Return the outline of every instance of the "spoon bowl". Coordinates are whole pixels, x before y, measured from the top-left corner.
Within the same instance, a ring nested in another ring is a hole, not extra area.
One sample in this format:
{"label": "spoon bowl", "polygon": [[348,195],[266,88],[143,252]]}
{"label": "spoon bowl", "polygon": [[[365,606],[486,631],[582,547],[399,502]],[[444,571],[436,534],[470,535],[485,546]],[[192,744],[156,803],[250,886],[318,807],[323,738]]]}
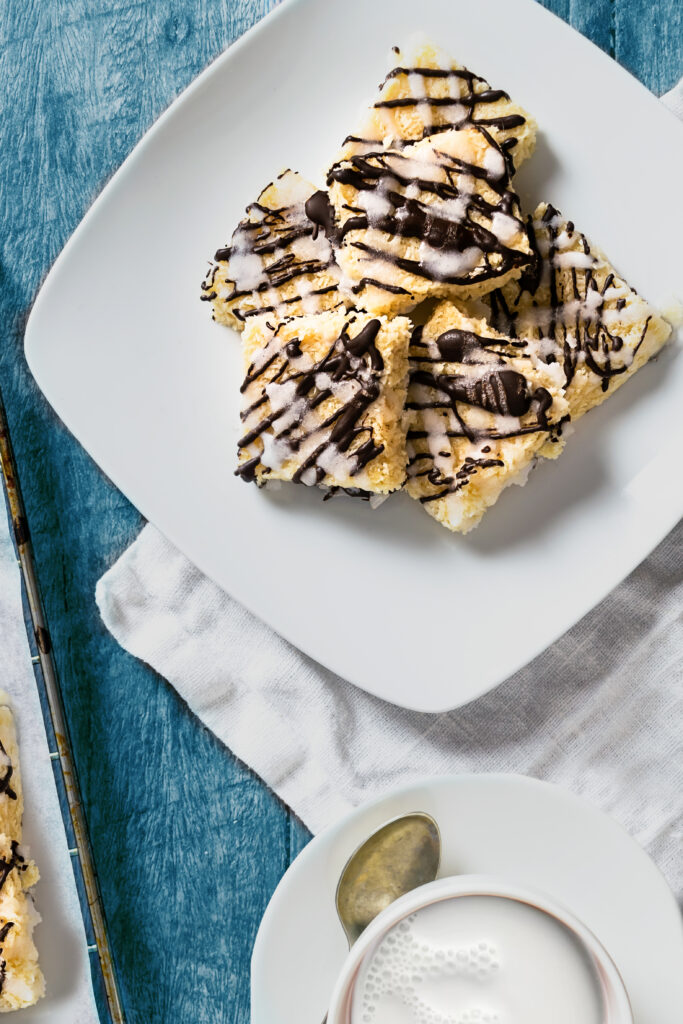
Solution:
{"label": "spoon bowl", "polygon": [[436,821],[425,812],[413,812],[396,818],[384,824],[359,846],[348,860],[340,876],[335,897],[337,913],[350,945],[354,943],[374,918],[399,897],[426,883],[434,881],[439,868],[441,852],[441,839]]}

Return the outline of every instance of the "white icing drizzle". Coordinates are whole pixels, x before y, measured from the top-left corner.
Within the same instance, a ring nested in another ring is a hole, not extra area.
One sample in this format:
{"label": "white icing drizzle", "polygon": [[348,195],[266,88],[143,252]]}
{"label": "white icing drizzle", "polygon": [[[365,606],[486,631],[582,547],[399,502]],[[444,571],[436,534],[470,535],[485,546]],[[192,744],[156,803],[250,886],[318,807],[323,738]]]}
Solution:
{"label": "white icing drizzle", "polygon": [[519,233],[519,222],[514,218],[504,213],[494,212],[492,220],[491,228],[496,235],[503,243],[508,244],[513,243],[516,237]]}
{"label": "white icing drizzle", "polygon": [[491,175],[497,178],[502,178],[506,172],[506,165],[502,153],[498,148],[490,146],[486,148],[484,153],[483,166]]}
{"label": "white icing drizzle", "polygon": [[420,101],[419,108],[419,112],[425,128],[430,128],[433,122],[432,109],[426,88],[425,79],[420,73],[412,73],[407,76],[411,95]]}
{"label": "white icing drizzle", "polygon": [[556,253],[554,257],[554,265],[561,268],[568,268],[573,267],[587,269],[593,266],[595,262],[594,258],[589,254],[568,251],[564,252]]}
{"label": "white icing drizzle", "polygon": [[423,241],[419,248],[419,259],[429,274],[435,277],[461,277],[476,267],[482,256],[481,250],[475,247],[468,248],[461,252],[443,252],[433,248]]}

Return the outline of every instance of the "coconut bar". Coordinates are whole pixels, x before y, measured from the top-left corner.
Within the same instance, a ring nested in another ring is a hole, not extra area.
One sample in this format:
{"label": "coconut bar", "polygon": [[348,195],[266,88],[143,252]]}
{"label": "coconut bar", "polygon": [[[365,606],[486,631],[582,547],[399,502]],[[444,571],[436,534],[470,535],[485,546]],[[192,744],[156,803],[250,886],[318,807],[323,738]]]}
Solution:
{"label": "coconut bar", "polygon": [[519,355],[512,342],[482,321],[466,316],[455,304],[441,302],[424,326],[416,327],[411,341],[410,360],[407,491],[427,512],[449,529],[464,534],[476,526],[510,483],[524,484],[534,460],[540,455],[554,459],[563,448],[561,430],[569,409],[563,395],[564,375],[559,365],[547,366],[541,361]]}
{"label": "coconut bar", "polygon": [[262,316],[249,322],[242,337],[246,375],[242,387],[242,432],[239,447],[238,475],[262,485],[270,480],[282,480],[367,494],[386,494],[402,486],[405,478],[405,433],[403,418],[407,379],[407,357],[411,326],[405,318],[388,319],[354,311],[334,311],[276,321]]}

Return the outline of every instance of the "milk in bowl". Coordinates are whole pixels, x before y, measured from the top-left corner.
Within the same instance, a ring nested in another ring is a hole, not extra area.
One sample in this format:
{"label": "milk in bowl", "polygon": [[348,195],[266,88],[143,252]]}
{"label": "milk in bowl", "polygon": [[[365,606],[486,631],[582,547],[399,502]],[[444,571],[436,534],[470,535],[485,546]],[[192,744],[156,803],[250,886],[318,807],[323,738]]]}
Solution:
{"label": "milk in bowl", "polygon": [[360,964],[349,1002],[351,1024],[602,1024],[610,1018],[596,962],[576,933],[554,914],[524,900],[503,895],[474,894],[454,896],[423,906],[396,923],[369,949]]}

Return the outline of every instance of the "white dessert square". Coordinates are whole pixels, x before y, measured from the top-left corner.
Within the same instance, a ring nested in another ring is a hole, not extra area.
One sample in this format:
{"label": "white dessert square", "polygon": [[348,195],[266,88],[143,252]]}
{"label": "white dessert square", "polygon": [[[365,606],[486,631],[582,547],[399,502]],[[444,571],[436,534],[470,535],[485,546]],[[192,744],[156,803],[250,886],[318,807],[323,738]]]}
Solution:
{"label": "white dessert square", "polygon": [[243,335],[245,378],[242,388],[242,427],[237,474],[261,484],[271,480],[283,480],[383,495],[402,486],[405,478],[405,430],[403,418],[407,379],[407,356],[411,325],[405,318],[372,317],[357,311],[336,311],[278,321],[263,316],[249,322]]}
{"label": "white dessert square", "polygon": [[306,205],[316,193],[316,188],[294,171],[287,170],[263,190],[256,201],[247,208],[247,215],[234,231],[230,245],[217,251],[214,264],[202,285],[202,299],[212,303],[214,319],[240,330],[250,317],[266,312],[281,316],[320,312],[344,304],[337,291],[338,273],[330,244],[324,232],[308,218]]}
{"label": "white dessert square", "polygon": [[14,718],[11,710],[8,706],[0,704],[0,834],[6,834],[20,841],[22,832],[23,802],[23,795],[21,775],[19,769],[19,755]]}
{"label": "white dessert square", "polygon": [[344,276],[342,288],[357,305],[371,312],[395,313],[406,312],[427,297],[465,298],[481,295],[519,276],[534,258],[516,194],[511,189],[508,170],[501,151],[481,129],[469,127],[432,136],[401,150],[378,150],[339,161],[329,172],[330,199],[334,207],[338,263]]}
{"label": "white dessert square", "polygon": [[488,326],[485,321],[466,316],[454,303],[441,302],[424,326],[416,328],[411,342],[410,357],[408,456],[408,493],[422,504],[425,510],[450,530],[467,534],[510,483],[523,483],[534,460],[540,455],[555,458],[562,449],[561,429],[569,411],[563,393],[564,375],[559,366],[548,366],[528,356],[520,356],[511,341]]}
{"label": "white dessert square", "polygon": [[561,364],[567,379],[566,394],[572,418],[576,419],[608,397],[660,350],[672,328],[648,303],[617,274],[607,257],[551,205],[544,203],[539,205],[530,219],[532,239],[539,256],[535,267],[518,281],[487,297],[488,315],[493,326],[524,343],[524,350],[547,362]]}
{"label": "white dessert square", "polygon": [[41,919],[34,906],[31,890],[39,878],[38,870],[21,846],[23,799],[17,740],[13,716],[9,707],[2,705],[0,709],[0,1013],[32,1006],[44,995],[45,985],[38,961],[38,954],[33,938],[33,929]]}
{"label": "white dessert square", "polygon": [[505,91],[492,88],[485,79],[460,65],[441,49],[428,42],[402,48],[394,47],[395,66],[390,70],[381,86],[378,98],[343,144],[339,159],[347,159],[353,155],[376,150],[379,145],[394,149],[447,130],[473,125],[485,129],[503,151],[511,166],[517,167],[532,154],[535,144],[536,124],[528,113],[512,101]]}

